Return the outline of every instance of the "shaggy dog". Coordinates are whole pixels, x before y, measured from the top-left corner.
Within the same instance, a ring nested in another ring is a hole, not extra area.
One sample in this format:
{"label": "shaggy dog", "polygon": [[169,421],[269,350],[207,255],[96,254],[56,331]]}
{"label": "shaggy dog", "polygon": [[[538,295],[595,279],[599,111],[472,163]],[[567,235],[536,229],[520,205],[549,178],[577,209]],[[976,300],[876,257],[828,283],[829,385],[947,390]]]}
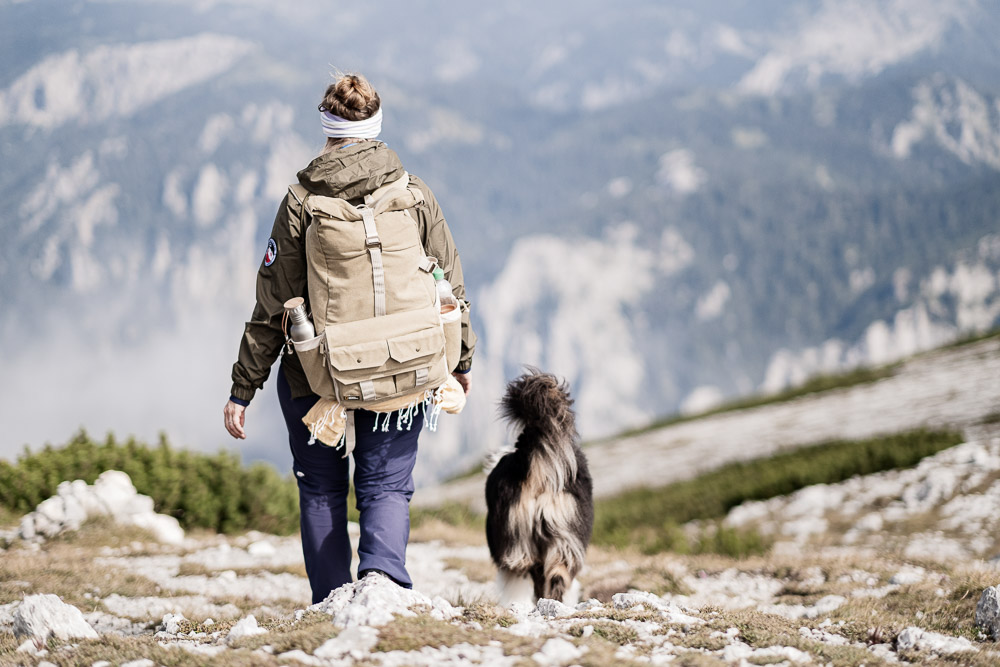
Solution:
{"label": "shaggy dog", "polygon": [[551,375],[532,370],[509,383],[501,405],[502,415],[521,429],[513,450],[500,457],[489,474],[486,485],[487,516],[486,531],[491,556],[499,571],[498,582],[501,603],[524,602],[531,603],[540,598],[551,598],[575,605],[578,600],[579,586],[574,579],[582,567],[593,524],[592,481],[585,457],[579,445],[571,399],[566,385]]}

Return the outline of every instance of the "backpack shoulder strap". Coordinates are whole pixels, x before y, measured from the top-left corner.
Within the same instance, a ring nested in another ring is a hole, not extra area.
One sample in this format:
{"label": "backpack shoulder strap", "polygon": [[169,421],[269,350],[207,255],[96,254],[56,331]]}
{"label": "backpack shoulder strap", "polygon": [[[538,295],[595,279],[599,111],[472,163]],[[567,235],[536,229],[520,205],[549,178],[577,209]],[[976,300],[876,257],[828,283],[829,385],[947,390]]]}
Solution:
{"label": "backpack shoulder strap", "polygon": [[289,204],[293,199],[297,204],[300,220],[304,220],[304,217],[309,213],[304,203],[311,193],[299,183],[289,185],[288,190],[290,195]]}

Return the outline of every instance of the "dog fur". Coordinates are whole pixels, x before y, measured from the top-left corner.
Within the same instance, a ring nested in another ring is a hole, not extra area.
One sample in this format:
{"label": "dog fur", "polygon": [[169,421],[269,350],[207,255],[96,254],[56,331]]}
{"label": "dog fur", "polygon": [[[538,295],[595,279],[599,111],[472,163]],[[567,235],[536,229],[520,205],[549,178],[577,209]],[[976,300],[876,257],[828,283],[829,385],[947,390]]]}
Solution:
{"label": "dog fur", "polygon": [[513,450],[500,458],[489,473],[486,485],[487,516],[486,531],[491,556],[499,571],[498,582],[501,603],[533,602],[540,598],[551,598],[575,605],[580,589],[575,579],[583,564],[593,525],[592,481],[585,456],[579,445],[569,388],[552,375],[532,370],[509,383],[501,405],[502,415],[520,429]]}

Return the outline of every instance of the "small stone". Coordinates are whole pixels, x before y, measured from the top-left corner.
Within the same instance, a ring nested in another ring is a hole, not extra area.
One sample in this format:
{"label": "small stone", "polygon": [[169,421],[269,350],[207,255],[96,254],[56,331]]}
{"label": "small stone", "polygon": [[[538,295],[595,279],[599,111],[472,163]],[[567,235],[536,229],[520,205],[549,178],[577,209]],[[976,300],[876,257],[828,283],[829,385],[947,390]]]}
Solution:
{"label": "small stone", "polygon": [[253,615],[249,615],[239,621],[231,628],[227,637],[227,642],[231,642],[237,639],[267,633],[265,629],[259,627],[256,619]]}
{"label": "small stone", "polygon": [[552,618],[568,616],[573,614],[575,610],[559,601],[550,599],[543,598],[538,600],[536,607],[536,611],[542,616],[548,618]]}
{"label": "small stone", "polygon": [[35,643],[34,639],[28,639],[21,644],[17,647],[16,652],[21,653],[27,653],[31,655],[35,655],[39,650]]}
{"label": "small stone", "polygon": [[582,628],[581,637],[584,638],[588,638],[594,634],[594,626],[590,625],[587,625]]}
{"label": "small stone", "polygon": [[112,663],[108,661],[104,660],[102,660],[94,663],[89,667],[112,667]]}
{"label": "small stone", "polygon": [[143,658],[127,662],[120,665],[120,667],[156,667],[156,663],[152,660]]}
{"label": "small stone", "polygon": [[910,626],[903,630],[897,638],[896,642],[898,651],[907,650],[927,651],[942,655],[975,650],[974,646],[968,639],[949,636],[924,630],[918,627]]}
{"label": "small stone", "polygon": [[248,554],[256,558],[264,558],[273,557],[277,552],[274,546],[268,541],[261,540],[252,543],[247,548]]}
{"label": "small stone", "polygon": [[185,617],[181,614],[167,613],[162,618],[161,624],[158,629],[169,634],[178,634],[180,631],[180,626],[181,622],[186,621]]}
{"label": "small stone", "polygon": [[995,640],[1000,639],[1000,590],[996,586],[985,588],[976,607],[975,618],[975,624],[991,638]]}
{"label": "small stone", "polygon": [[539,652],[535,653],[531,658],[541,665],[561,665],[568,664],[574,661],[585,653],[585,649],[578,647],[566,639],[558,638],[553,638],[546,641]]}
{"label": "small stone", "polygon": [[645,608],[658,609],[663,609],[667,607],[663,600],[651,593],[640,591],[632,591],[627,593],[617,593],[612,596],[612,601],[615,608],[623,610],[632,609],[638,606]]}
{"label": "small stone", "polygon": [[901,570],[893,575],[889,581],[890,584],[899,585],[910,585],[919,583],[925,579],[925,569],[918,567],[913,567]]}

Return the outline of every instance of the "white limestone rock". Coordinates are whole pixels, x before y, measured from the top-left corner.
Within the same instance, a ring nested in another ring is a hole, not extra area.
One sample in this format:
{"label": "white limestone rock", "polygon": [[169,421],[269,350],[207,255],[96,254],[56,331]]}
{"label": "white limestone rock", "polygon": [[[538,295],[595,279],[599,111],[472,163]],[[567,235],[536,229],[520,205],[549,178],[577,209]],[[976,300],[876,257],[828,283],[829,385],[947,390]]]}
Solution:
{"label": "white limestone rock", "polygon": [[248,555],[258,558],[268,558],[274,556],[277,552],[276,548],[268,541],[261,540],[251,543],[247,548]]}
{"label": "white limestone rock", "polygon": [[227,642],[231,643],[236,640],[242,638],[266,633],[267,631],[259,626],[255,616],[251,614],[237,622],[230,630],[227,636]]}
{"label": "white limestone rock", "polygon": [[50,594],[38,594],[25,597],[14,611],[14,633],[18,636],[24,636],[46,642],[51,635],[63,640],[73,638],[96,639],[100,636],[86,621],[79,609],[60,600],[58,596]]}
{"label": "white limestone rock", "polygon": [[946,536],[939,531],[930,532],[911,535],[908,543],[903,550],[903,556],[908,559],[931,560],[944,563],[966,560],[969,558],[969,552],[959,541]]}
{"label": "white limestone rock", "polygon": [[813,605],[798,605],[777,604],[763,605],[758,608],[762,611],[778,615],[789,619],[814,618],[827,615],[841,606],[846,602],[846,598],[838,595],[829,595],[820,599]]}
{"label": "white limestone rock", "polygon": [[165,614],[177,614],[194,619],[208,617],[229,619],[239,617],[241,610],[230,602],[223,605],[214,604],[206,596],[146,597],[128,597],[112,594],[102,599],[101,602],[108,611],[117,616],[143,620],[162,619]]}
{"label": "white limestone rock", "polygon": [[559,601],[551,599],[542,598],[537,601],[536,610],[538,614],[546,618],[557,618],[571,615],[575,613],[575,609]]}
{"label": "white limestone rock", "polygon": [[348,658],[355,660],[365,659],[378,641],[378,630],[372,627],[362,626],[353,626],[344,629],[339,635],[327,641],[313,652],[313,656],[326,660],[337,660]]}
{"label": "white limestone rock", "polygon": [[372,573],[359,581],[346,584],[335,590],[323,601],[308,608],[330,614],[334,624],[340,627],[347,627],[359,625],[380,626],[390,622],[395,615],[410,616],[416,615],[410,609],[417,606],[429,608],[431,616],[439,620],[447,620],[461,613],[441,597],[429,598],[420,592],[403,588],[383,575]]}
{"label": "white limestone rock", "polygon": [[897,650],[911,650],[931,652],[940,655],[949,655],[955,653],[975,650],[975,646],[967,639],[949,636],[924,630],[913,625],[903,630],[896,639]]}
{"label": "white limestone rock", "polygon": [[277,658],[282,661],[282,664],[287,664],[288,661],[316,667],[320,667],[325,664],[322,660],[316,658],[306,653],[300,649],[296,649],[279,654]]}
{"label": "white limestone rock", "polygon": [[177,519],[170,516],[149,511],[130,515],[124,518],[118,518],[119,522],[133,525],[146,530],[153,534],[159,542],[172,545],[180,545],[184,543],[185,533]]}
{"label": "white limestone rock", "polygon": [[28,639],[19,645],[15,651],[17,653],[26,653],[30,655],[37,655],[41,650],[34,639]]}
{"label": "white limestone rock", "polygon": [[174,635],[180,633],[181,623],[187,620],[182,614],[168,613],[162,617],[161,623],[157,629],[168,634]]}
{"label": "white limestone rock", "polygon": [[902,586],[915,584],[923,581],[926,575],[924,568],[916,566],[907,566],[894,574],[889,581],[890,584]]}
{"label": "white limestone rock", "polygon": [[122,636],[136,636],[147,633],[147,624],[139,623],[133,623],[127,619],[99,611],[93,611],[84,614],[84,618],[90,626],[94,628],[99,635],[105,635],[112,634]]}
{"label": "white limestone rock", "polygon": [[104,471],[91,487],[81,480],[59,483],[57,494],[41,502],[34,511],[22,518],[18,533],[23,540],[38,541],[53,537],[65,531],[78,530],[87,518],[97,516],[109,516],[118,523],[134,525],[150,531],[159,541],[169,544],[181,544],[184,539],[184,532],[176,518],[155,513],[153,500],[147,496],[139,495],[127,474],[119,471]]}
{"label": "white limestone rock", "polygon": [[988,636],[995,640],[1000,639],[1000,590],[996,586],[985,588],[977,604],[975,615],[975,624]]}
{"label": "white limestone rock", "polygon": [[583,655],[586,651],[586,647],[578,647],[571,642],[562,638],[556,637],[546,641],[539,652],[535,653],[532,658],[535,662],[541,665],[563,665],[570,664]]}
{"label": "white limestone rock", "polygon": [[639,605],[643,605],[650,609],[663,609],[667,606],[662,599],[648,592],[632,590],[626,593],[617,593],[612,596],[612,602],[615,608],[624,610],[631,609]]}

